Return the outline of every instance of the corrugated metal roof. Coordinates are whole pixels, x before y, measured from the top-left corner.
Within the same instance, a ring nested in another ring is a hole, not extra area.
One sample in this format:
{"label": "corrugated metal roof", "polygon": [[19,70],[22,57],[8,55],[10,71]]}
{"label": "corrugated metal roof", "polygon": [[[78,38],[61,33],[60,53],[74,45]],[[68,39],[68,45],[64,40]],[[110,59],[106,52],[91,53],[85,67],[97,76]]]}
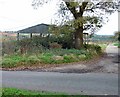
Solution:
{"label": "corrugated metal roof", "polygon": [[17,33],[48,33],[49,31],[49,26],[51,25],[45,24],[40,24],[30,27],[17,31]]}

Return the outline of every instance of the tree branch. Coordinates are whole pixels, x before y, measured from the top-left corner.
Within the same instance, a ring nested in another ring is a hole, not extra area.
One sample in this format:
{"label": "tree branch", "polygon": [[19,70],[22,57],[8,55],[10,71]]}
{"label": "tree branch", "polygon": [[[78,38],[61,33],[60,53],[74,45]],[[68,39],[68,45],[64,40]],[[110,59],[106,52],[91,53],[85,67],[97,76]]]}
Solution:
{"label": "tree branch", "polygon": [[67,7],[71,12],[73,15],[76,20],[77,18],[77,12],[75,7],[71,7],[71,6],[70,2],[65,2],[65,3]]}

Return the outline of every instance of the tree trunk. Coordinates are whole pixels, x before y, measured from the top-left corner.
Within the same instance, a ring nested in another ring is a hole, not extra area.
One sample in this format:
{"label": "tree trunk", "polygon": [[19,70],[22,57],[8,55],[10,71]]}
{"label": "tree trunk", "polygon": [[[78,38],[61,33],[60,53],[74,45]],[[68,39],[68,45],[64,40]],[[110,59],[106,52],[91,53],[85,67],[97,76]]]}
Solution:
{"label": "tree trunk", "polygon": [[82,27],[78,27],[80,28],[76,29],[74,37],[76,38],[74,38],[75,40],[75,49],[81,49],[83,46],[83,28]]}
{"label": "tree trunk", "polygon": [[[72,6],[73,5],[69,2],[65,2],[65,3],[67,7],[71,12],[72,13],[75,20],[77,20],[81,18],[82,20],[83,18],[83,14],[86,7],[88,3],[89,2],[82,2],[82,5],[79,6],[79,11],[76,10],[76,6]],[[79,21],[77,25],[78,27],[75,31],[74,36],[75,42],[74,40],[75,44],[75,49],[79,49],[83,47],[83,22],[79,23]],[[74,3],[72,4],[74,5]]]}

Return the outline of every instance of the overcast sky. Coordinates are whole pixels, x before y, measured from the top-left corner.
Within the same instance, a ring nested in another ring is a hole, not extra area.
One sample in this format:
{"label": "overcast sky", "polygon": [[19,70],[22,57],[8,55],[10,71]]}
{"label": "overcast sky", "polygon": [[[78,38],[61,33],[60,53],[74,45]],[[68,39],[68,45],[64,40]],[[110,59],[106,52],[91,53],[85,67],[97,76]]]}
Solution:
{"label": "overcast sky", "polygon": [[33,0],[0,0],[0,30],[19,30],[19,29],[28,27],[34,25],[42,23],[46,23],[50,24],[51,22],[51,18],[53,18],[53,17],[56,12],[56,6],[57,8],[56,2],[52,2],[44,5],[45,6],[39,7],[36,11],[31,5]]}
{"label": "overcast sky", "polygon": [[[53,19],[54,19],[54,15],[57,11],[57,7],[56,2],[58,0],[53,0],[53,2],[43,5],[45,6],[39,7],[36,11],[31,5],[33,0],[0,0],[0,30],[3,31],[15,31],[28,27],[42,23],[50,24]],[[102,29],[96,34],[108,35],[112,35],[113,33],[114,32],[118,30],[118,16],[117,12],[113,14],[109,17],[110,21],[107,24],[102,27]]]}
{"label": "overcast sky", "polygon": [[104,25],[103,26],[96,34],[103,35],[114,35],[114,32],[117,31],[118,31],[118,12],[113,13],[110,17],[109,15],[109,21]]}

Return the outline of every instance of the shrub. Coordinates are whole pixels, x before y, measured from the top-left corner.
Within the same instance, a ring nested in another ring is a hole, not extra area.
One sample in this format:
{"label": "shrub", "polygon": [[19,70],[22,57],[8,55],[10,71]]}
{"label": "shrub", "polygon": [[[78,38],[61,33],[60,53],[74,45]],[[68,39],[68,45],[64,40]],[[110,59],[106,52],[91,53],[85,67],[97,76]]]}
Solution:
{"label": "shrub", "polygon": [[81,60],[83,60],[87,59],[86,55],[84,54],[82,54],[77,57]]}
{"label": "shrub", "polygon": [[53,48],[51,49],[56,48],[67,48],[68,49],[73,48],[73,44],[72,46],[73,40],[71,36],[70,38],[70,34],[66,35],[68,34],[61,36],[54,36],[44,37],[36,36],[31,39],[27,38],[21,40],[17,42],[17,44],[21,51],[22,51],[23,48],[24,52],[23,53],[33,52],[37,52],[40,51],[40,52],[44,49],[46,49]]}
{"label": "shrub", "polygon": [[63,47],[59,44],[55,42],[54,43],[50,43],[50,47],[51,49],[55,49],[58,48],[56,49],[60,48],[59,49]]}
{"label": "shrub", "polygon": [[67,33],[69,34],[64,34],[63,36],[59,36],[57,39],[57,42],[62,45],[62,48],[65,49],[70,49],[74,47],[73,42],[73,38],[72,33]]}
{"label": "shrub", "polygon": [[[48,43],[44,37],[43,38],[39,37],[33,37],[33,39],[30,39],[26,38],[28,39],[23,39],[17,42],[18,45],[21,53],[24,54],[25,53],[36,53],[41,52],[45,49],[48,48]],[[23,52],[24,53],[22,53],[22,52]]]}
{"label": "shrub", "polygon": [[87,44],[83,46],[85,47],[84,48],[90,52],[92,53],[101,54],[102,52],[102,50],[100,46],[98,45],[91,44]]}
{"label": "shrub", "polygon": [[49,48],[49,37],[43,37],[35,36],[37,37],[33,37],[32,40],[32,44],[36,45],[37,46],[41,46],[41,45],[46,48]]}
{"label": "shrub", "polygon": [[114,46],[118,46],[116,47],[120,48],[120,42],[116,42],[115,44],[114,42]]}
{"label": "shrub", "polygon": [[64,55],[64,62],[66,63],[75,62],[79,61],[78,57],[74,54],[72,54],[66,55],[68,54]]}
{"label": "shrub", "polygon": [[3,42],[2,43],[2,55],[8,54],[9,55],[15,53],[18,49],[17,43],[12,41],[5,41]]}

